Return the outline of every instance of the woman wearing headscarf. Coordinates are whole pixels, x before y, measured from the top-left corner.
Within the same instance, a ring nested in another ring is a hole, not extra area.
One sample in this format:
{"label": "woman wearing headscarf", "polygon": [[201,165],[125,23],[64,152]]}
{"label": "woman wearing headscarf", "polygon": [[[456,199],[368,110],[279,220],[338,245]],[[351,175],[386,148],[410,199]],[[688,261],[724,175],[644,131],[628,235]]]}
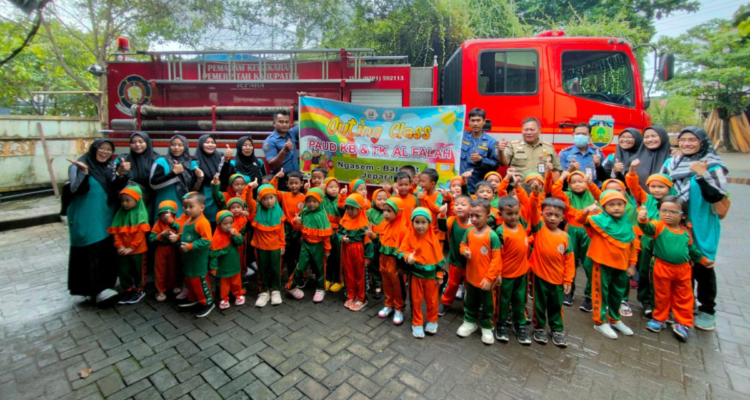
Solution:
{"label": "woman wearing headscarf", "polygon": [[620,133],[616,150],[613,154],[608,155],[600,165],[597,170],[597,174],[602,180],[611,179],[618,179],[625,183],[625,175],[627,171],[626,165],[628,165],[641,146],[643,139],[641,132],[634,128],[627,128]]}
{"label": "woman wearing headscarf", "polygon": [[256,157],[254,145],[252,138],[248,135],[239,138],[236,143],[235,147],[236,151],[232,160],[226,163],[227,159],[232,157],[232,152],[229,148],[225,155],[225,161],[221,170],[220,179],[223,187],[228,186],[230,176],[237,173],[242,174],[245,178],[245,182],[250,183],[256,178],[260,184],[262,178],[266,173],[266,168],[264,162],[260,159]]}
{"label": "woman wearing headscarf", "polygon": [[93,142],[86,153],[76,161],[68,159],[73,165],[69,169],[69,175],[71,198],[67,211],[70,246],[68,273],[68,287],[71,295],[87,296],[98,304],[119,295],[113,288],[117,279],[116,254],[113,238],[107,231],[113,220],[117,207],[117,198],[119,191],[127,182],[123,169],[117,170],[111,158],[115,147],[113,142],[107,139],[101,138]]}
{"label": "woman wearing headscarf", "polygon": [[117,166],[123,165],[126,171],[126,175],[131,182],[136,184],[141,188],[143,201],[147,209],[150,221],[154,220],[154,205],[153,191],[149,183],[151,170],[152,166],[160,156],[154,151],[151,139],[147,133],[138,131],[131,134],[130,139],[130,153],[121,155],[114,161]]}
{"label": "woman wearing headscarf", "polygon": [[641,161],[636,170],[639,179],[639,183],[644,190],[647,189],[646,182],[649,176],[660,172],[664,165],[665,160],[670,157],[671,152],[671,148],[667,131],[663,128],[658,126],[647,127],[643,132],[643,142],[636,154],[625,163],[625,170],[630,169],[630,162],[636,159]]}
{"label": "woman wearing headscarf", "polygon": [[[191,168],[199,178],[194,188],[195,191],[202,192],[206,198],[204,215],[211,224],[212,230],[215,230],[216,220],[216,215],[218,211],[217,206],[213,200],[211,189],[211,181],[215,175],[219,173],[222,167],[223,159],[223,154],[216,150],[217,142],[215,135],[211,134],[207,134],[200,137],[198,141],[198,147],[191,164]],[[205,176],[209,178],[202,178]]]}
{"label": "woman wearing headscarf", "polygon": [[[719,202],[728,194],[726,176],[728,171],[715,151],[705,130],[696,126],[690,126],[682,130],[678,136],[678,143],[682,154],[667,159],[662,170],[673,179],[676,194],[688,204],[688,221],[692,224],[693,236],[696,245],[708,259],[715,261],[720,235],[721,226],[719,218],[712,208],[712,204]],[[694,327],[704,330],[715,330],[715,300],[717,292],[715,270],[695,262],[693,268],[693,278],[697,287],[697,298],[700,303],[699,312],[694,321]]]}
{"label": "woman wearing headscarf", "polygon": [[[187,138],[180,135],[175,135],[170,141],[169,150],[167,155],[156,160],[153,164],[151,169],[149,182],[151,187],[155,192],[155,204],[159,204],[164,201],[169,200],[174,201],[177,205],[177,216],[182,215],[182,200],[183,196],[192,190],[198,181],[196,175],[191,169],[191,163]],[[153,216],[152,223],[154,222],[157,216]]]}

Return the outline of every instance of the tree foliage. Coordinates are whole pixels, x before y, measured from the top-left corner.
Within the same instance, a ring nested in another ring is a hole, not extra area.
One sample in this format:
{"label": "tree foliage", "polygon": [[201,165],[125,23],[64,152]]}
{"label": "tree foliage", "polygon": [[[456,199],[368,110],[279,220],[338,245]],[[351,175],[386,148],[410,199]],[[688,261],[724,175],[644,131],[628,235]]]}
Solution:
{"label": "tree foliage", "polygon": [[661,99],[654,99],[647,111],[648,111],[652,119],[654,125],[667,127],[673,125],[699,125],[700,121],[696,114],[696,110],[698,107],[698,101],[691,97],[674,95]]}

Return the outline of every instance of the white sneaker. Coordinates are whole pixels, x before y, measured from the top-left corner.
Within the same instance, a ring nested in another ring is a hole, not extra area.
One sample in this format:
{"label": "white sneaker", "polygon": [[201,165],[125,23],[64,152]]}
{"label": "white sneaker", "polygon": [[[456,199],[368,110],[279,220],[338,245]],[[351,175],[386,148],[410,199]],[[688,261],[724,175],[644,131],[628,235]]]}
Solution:
{"label": "white sneaker", "polygon": [[458,289],[455,297],[457,298],[455,299],[463,299],[464,297],[464,286],[465,285],[461,284]]}
{"label": "white sneaker", "polygon": [[107,288],[109,289],[105,289],[98,294],[96,296],[95,301],[96,303],[100,303],[108,300],[114,297],[119,295],[119,294],[116,290]]}
{"label": "white sneaker", "polygon": [[269,300],[270,296],[268,292],[263,292],[259,294],[255,304],[256,307],[261,308],[266,306]]}
{"label": "white sneaker", "polygon": [[248,268],[246,274],[243,276],[248,277],[249,277],[255,274],[255,270],[251,268]]}
{"label": "white sneaker", "polygon": [[176,297],[177,300],[182,300],[187,298],[189,293],[189,291],[187,287],[183,287],[179,294]]}
{"label": "white sneaker", "polygon": [[253,269],[255,271],[259,270],[258,269],[257,263],[256,262],[252,262],[250,265],[251,269]]}
{"label": "white sneaker", "polygon": [[271,304],[274,305],[278,305],[282,304],[282,299],[280,293],[280,291],[274,291],[272,292],[271,293]]}
{"label": "white sneaker", "polygon": [[614,324],[610,324],[612,328],[627,336],[631,336],[635,333],[627,326],[621,321],[618,321],[618,322]]}
{"label": "white sneaker", "polygon": [[482,328],[481,331],[481,339],[483,343],[487,345],[491,345],[494,344],[495,340],[494,336],[493,331],[492,329],[488,329]]}
{"label": "white sneaker", "polygon": [[594,329],[601,333],[602,334],[606,337],[610,339],[617,339],[618,337],[617,333],[616,333],[608,323],[603,323],[605,324],[598,325],[594,325]]}
{"label": "white sneaker", "polygon": [[469,336],[479,328],[479,327],[476,323],[472,323],[464,321],[457,331],[457,335],[464,338]]}

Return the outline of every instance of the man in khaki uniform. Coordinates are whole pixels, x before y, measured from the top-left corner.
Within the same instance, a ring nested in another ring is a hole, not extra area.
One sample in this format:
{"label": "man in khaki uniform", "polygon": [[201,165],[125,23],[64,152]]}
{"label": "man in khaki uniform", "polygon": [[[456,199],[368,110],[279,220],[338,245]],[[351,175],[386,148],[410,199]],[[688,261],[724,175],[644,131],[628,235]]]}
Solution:
{"label": "man in khaki uniform", "polygon": [[550,143],[542,141],[539,138],[541,127],[540,122],[535,118],[531,117],[524,120],[522,126],[523,141],[518,140],[510,142],[505,149],[504,152],[500,152],[499,157],[500,165],[515,168],[516,172],[524,176],[530,172],[539,172],[540,169],[539,164],[543,164],[552,163],[554,173],[553,176],[556,181],[559,177],[562,167],[553,145]]}

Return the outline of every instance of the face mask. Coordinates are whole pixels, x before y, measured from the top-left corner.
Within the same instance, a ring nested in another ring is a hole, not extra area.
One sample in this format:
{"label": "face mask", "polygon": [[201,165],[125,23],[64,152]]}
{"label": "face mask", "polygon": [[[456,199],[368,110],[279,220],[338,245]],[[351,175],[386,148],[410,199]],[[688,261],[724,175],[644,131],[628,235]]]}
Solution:
{"label": "face mask", "polygon": [[582,147],[587,146],[589,141],[589,137],[586,135],[574,135],[574,143],[578,148]]}

